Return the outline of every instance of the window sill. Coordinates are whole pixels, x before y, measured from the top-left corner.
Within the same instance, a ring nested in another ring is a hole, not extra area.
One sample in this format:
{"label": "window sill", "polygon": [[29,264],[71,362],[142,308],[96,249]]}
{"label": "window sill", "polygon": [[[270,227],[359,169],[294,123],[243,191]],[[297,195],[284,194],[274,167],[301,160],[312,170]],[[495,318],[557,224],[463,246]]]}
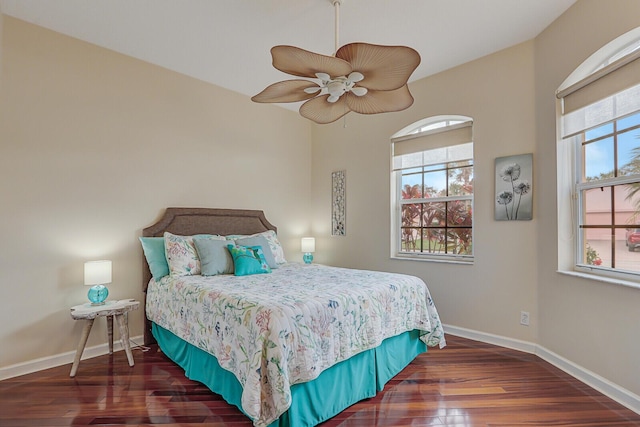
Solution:
{"label": "window sill", "polygon": [[396,254],[389,257],[393,260],[400,260],[413,261],[426,262],[443,263],[452,264],[469,265],[473,265],[474,261],[473,257],[441,257],[443,258],[413,256],[409,255]]}
{"label": "window sill", "polygon": [[564,275],[586,279],[609,284],[620,285],[637,289],[640,289],[640,283],[624,279],[604,276],[591,274],[585,272],[575,271],[569,271],[557,270],[557,272]]}

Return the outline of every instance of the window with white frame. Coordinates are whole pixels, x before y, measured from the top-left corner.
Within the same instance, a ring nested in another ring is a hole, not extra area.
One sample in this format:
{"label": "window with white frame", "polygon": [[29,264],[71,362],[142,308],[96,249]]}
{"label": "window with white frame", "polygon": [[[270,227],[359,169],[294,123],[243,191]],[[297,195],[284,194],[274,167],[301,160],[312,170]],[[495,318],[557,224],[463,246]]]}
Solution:
{"label": "window with white frame", "polygon": [[[574,242],[570,250],[574,258],[560,263],[561,270],[568,269],[570,263],[575,271],[634,282],[640,281],[640,28],[630,33],[635,39],[628,34],[606,46],[595,54],[593,59],[585,61],[582,67],[583,76],[559,91],[561,136],[558,152],[558,177],[559,193],[570,196],[570,202],[559,199],[559,224],[572,224],[570,233],[560,233],[559,250],[566,240]],[[593,71],[585,72],[584,66],[591,66]],[[571,239],[564,239],[567,234]]]}
{"label": "window with white frame", "polygon": [[404,128],[392,137],[391,208],[391,256],[403,258],[465,261],[470,263],[473,259],[473,183],[474,171],[473,160],[472,119],[464,116],[437,116],[424,119]]}

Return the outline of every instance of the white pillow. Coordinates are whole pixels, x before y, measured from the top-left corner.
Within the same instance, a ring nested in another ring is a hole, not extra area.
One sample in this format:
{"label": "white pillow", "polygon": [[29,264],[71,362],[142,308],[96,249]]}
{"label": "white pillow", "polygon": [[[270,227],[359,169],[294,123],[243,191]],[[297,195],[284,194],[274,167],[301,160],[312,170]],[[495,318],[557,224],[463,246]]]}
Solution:
{"label": "white pillow", "polygon": [[193,240],[193,236],[185,236],[175,235],[166,231],[164,234],[165,244],[165,253],[169,268],[170,275],[176,276],[199,275],[201,271],[201,266]]}
{"label": "white pillow", "polygon": [[276,232],[272,230],[269,230],[251,235],[232,235],[226,236],[226,240],[235,240],[245,238],[256,237],[261,236],[266,238],[267,242],[277,264],[284,264],[287,262],[284,255],[284,251],[281,244],[277,238]]}
{"label": "white pillow", "polygon": [[272,230],[268,230],[258,234],[263,236],[267,239],[270,248],[274,256],[275,260],[277,264],[283,264],[287,262],[284,255],[284,251],[281,244],[277,238],[276,232]]}

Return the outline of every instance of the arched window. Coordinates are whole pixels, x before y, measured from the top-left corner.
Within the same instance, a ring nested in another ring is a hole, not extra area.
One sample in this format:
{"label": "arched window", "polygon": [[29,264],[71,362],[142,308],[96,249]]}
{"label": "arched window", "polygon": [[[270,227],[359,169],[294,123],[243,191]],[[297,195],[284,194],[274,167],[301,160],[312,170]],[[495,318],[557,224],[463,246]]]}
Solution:
{"label": "arched window", "polygon": [[559,267],[560,271],[574,271],[591,275],[615,278],[637,287],[640,280],[640,27],[623,35],[600,49],[576,69],[558,89],[559,104],[558,179]]}
{"label": "arched window", "polygon": [[451,260],[469,262],[473,261],[473,160],[472,119],[464,116],[435,116],[418,121],[397,132],[392,139],[391,203],[392,207],[391,242],[391,256],[399,258]]}

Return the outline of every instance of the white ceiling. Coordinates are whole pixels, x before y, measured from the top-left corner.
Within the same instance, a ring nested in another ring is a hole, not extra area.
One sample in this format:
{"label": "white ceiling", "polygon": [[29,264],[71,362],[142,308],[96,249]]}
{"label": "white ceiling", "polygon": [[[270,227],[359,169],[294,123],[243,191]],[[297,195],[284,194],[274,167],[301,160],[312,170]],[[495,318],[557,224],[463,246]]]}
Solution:
{"label": "white ceiling", "polygon": [[[254,95],[270,84],[291,77],[271,67],[270,47],[280,44],[292,45],[321,54],[331,55],[334,49],[334,8],[330,0],[0,0],[0,10],[6,14],[100,46],[188,75],[249,96]],[[378,44],[411,46],[421,54],[422,62],[409,81],[416,80],[533,38],[575,2],[575,0],[343,0],[340,9],[339,45],[357,41]]]}

